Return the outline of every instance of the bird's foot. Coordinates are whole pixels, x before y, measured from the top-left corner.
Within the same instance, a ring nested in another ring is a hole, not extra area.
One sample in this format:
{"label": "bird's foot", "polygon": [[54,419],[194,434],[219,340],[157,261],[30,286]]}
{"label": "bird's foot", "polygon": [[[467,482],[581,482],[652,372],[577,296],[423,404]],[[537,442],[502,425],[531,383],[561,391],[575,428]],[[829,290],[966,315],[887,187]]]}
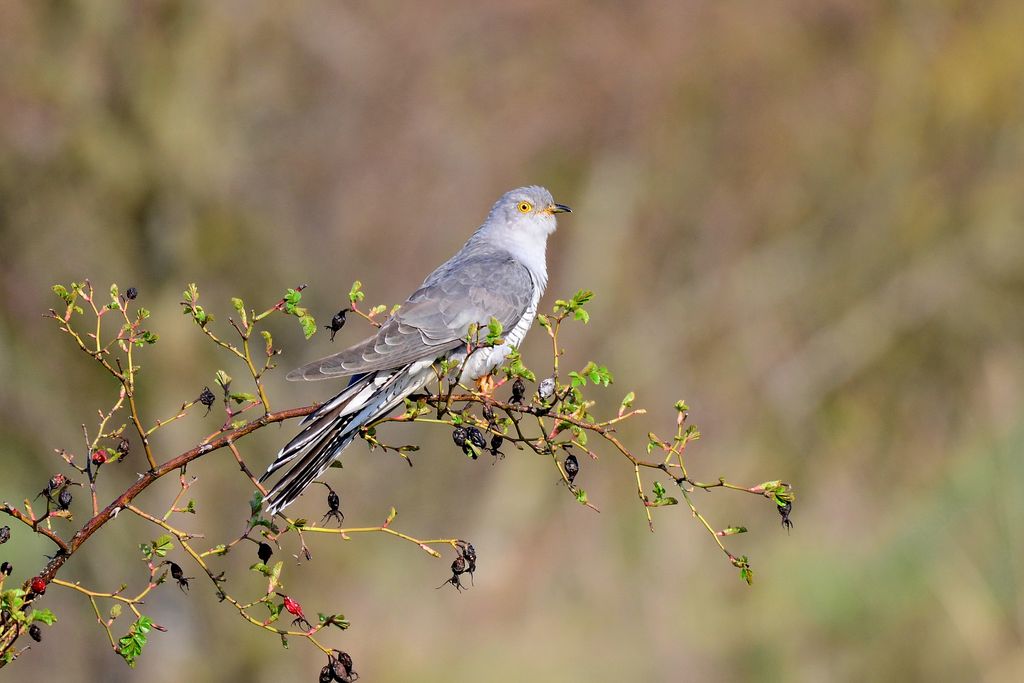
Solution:
{"label": "bird's foot", "polygon": [[495,380],[492,374],[489,373],[476,380],[477,387],[478,391],[486,396],[492,396],[495,390],[499,385]]}

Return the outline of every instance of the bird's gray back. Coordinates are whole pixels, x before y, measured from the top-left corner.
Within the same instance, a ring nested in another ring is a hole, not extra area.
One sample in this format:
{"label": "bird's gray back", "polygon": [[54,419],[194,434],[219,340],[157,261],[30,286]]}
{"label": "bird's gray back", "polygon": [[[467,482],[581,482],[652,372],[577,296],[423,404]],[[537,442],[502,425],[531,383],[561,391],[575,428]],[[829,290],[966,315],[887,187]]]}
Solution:
{"label": "bird's gray back", "polygon": [[346,350],[302,367],[289,374],[289,379],[323,379],[399,367],[412,362],[437,358],[461,344],[471,324],[486,325],[493,316],[507,329],[514,328],[537,298],[537,285],[528,269],[507,251],[497,249],[483,241],[471,241],[458,253],[431,273],[395,314],[386,321],[374,336]]}

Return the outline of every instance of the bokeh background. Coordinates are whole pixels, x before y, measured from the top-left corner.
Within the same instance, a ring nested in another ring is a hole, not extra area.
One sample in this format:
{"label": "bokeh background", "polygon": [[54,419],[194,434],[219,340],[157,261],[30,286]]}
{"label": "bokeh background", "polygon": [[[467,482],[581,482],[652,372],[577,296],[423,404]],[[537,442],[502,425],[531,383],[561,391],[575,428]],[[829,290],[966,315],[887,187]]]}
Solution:
{"label": "bokeh background", "polygon": [[[690,452],[695,474],[750,482],[783,477],[799,491],[789,535],[766,500],[720,492],[697,497],[716,524],[747,524],[733,547],[751,558],[757,579],[750,589],[683,509],[659,510],[652,535],[632,492],[631,471],[610,451],[579,476],[602,514],[583,509],[556,484],[549,462],[521,453],[496,464],[468,461],[452,449],[448,434],[418,426],[396,434],[425,444],[414,468],[356,445],[332,476],[350,523],[377,523],[396,504],[399,528],[422,537],[455,535],[473,540],[481,557],[474,587],[463,594],[438,589],[448,565],[389,538],[316,539],[314,562],[286,570],[290,589],[310,610],[338,608],[355,624],[334,638],[367,681],[1020,680],[1024,675],[1024,463],[1024,5],[1016,0],[701,2],[97,2],[4,2],[0,8],[0,377],[0,499],[20,500],[59,468],[53,448],[80,448],[80,426],[113,400],[112,384],[39,314],[56,303],[49,287],[80,278],[138,286],[161,342],[143,355],[142,410],[151,419],[168,415],[210,383],[218,366],[243,377],[178,311],[183,285],[197,281],[212,313],[226,319],[230,295],[269,305],[290,285],[309,283],[304,300],[323,323],[339,308],[352,280],[362,278],[371,303],[395,303],[460,245],[502,190],[539,182],[576,210],[549,243],[549,303],[580,288],[594,289],[593,322],[567,334],[568,364],[607,363],[617,378],[597,409],[611,411],[629,389],[651,413],[623,436],[642,449],[647,429],[671,432],[673,400],[686,398],[705,437]],[[188,596],[167,586],[145,608],[171,631],[154,636],[135,673],[113,655],[80,596],[53,589],[45,601],[60,617],[39,648],[3,674],[12,680],[113,681],[314,680],[323,661],[303,642],[286,651],[197,582]],[[144,579],[135,547],[155,531],[127,518],[98,534],[62,574],[101,589]],[[239,532],[250,493],[224,451],[193,467],[200,517],[181,521],[217,540]],[[288,368],[361,338],[367,330],[352,322],[333,346],[322,333],[306,343],[293,319],[273,326]],[[49,547],[18,530],[2,551],[21,579],[35,571]],[[159,454],[175,454],[216,424],[196,413],[159,436]],[[321,399],[327,385],[286,385],[281,372],[268,383],[278,408]],[[246,444],[246,457],[261,467],[294,427],[267,429]],[[173,481],[141,498],[142,505],[164,510],[175,490]],[[254,552],[226,557],[225,568],[242,582]],[[526,360],[543,366],[547,347],[536,333],[525,344]],[[321,493],[304,497],[294,512],[318,517],[324,504]],[[128,464],[109,473],[107,495],[136,476]]]}

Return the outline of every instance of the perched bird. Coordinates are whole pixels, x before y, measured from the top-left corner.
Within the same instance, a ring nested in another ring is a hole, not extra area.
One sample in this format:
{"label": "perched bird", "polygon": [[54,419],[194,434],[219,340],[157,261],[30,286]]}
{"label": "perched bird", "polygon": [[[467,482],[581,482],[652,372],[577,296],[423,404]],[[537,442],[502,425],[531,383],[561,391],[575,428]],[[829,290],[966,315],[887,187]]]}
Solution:
{"label": "perched bird", "polygon": [[[568,207],[554,202],[550,191],[536,185],[509,191],[499,198],[483,223],[456,254],[427,277],[422,284],[378,330],[375,335],[347,349],[301,367],[288,374],[288,380],[315,380],[352,377],[347,387],[303,420],[303,428],[280,452],[259,481],[263,482],[285,465],[290,467],[270,489],[265,500],[266,513],[274,515],[293,502],[309,484],[319,477],[357,435],[359,428],[385,415],[437,376],[432,366],[439,359],[459,362],[460,381],[467,382],[489,375],[522,340],[533,321],[547,281],[546,241],[556,228],[556,214],[572,211]],[[474,351],[466,362],[466,337],[472,324],[485,327],[493,317],[503,325],[503,344]]]}

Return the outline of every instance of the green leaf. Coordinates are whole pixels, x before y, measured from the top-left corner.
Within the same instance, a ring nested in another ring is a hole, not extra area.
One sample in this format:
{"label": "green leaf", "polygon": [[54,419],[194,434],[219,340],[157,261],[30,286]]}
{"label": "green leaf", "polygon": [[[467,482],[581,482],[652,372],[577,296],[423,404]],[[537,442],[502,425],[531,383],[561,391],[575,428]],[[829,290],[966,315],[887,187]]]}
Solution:
{"label": "green leaf", "polygon": [[580,488],[575,490],[575,495],[578,502],[585,505],[588,501],[588,497],[586,491]]}
{"label": "green leaf", "polygon": [[249,402],[255,402],[258,398],[253,394],[245,392],[231,392],[228,397],[238,404]]}
{"label": "green leaf", "polygon": [[729,558],[732,564],[740,570],[741,579],[745,581],[748,585],[752,585],[753,577],[753,572],[750,566],[747,556],[736,557],[730,555]]}
{"label": "green leaf", "polygon": [[633,391],[629,391],[623,399],[620,405],[623,410],[627,410],[632,407],[633,403],[635,400],[635,394]]}
{"label": "green leaf", "polygon": [[528,368],[523,364],[521,356],[518,350],[512,350],[505,359],[508,365],[505,371],[508,378],[520,377],[527,381],[536,382],[536,375]]}
{"label": "green leaf", "polygon": [[283,560],[276,562],[269,575],[270,579],[268,586],[267,595],[274,593],[280,582],[280,578],[283,567]]}
{"label": "green leaf", "polygon": [[501,335],[503,331],[503,324],[494,317],[491,317],[488,326],[488,332],[486,338],[486,343],[490,346],[494,346],[502,343]]}
{"label": "green leaf", "polygon": [[249,502],[250,505],[251,515],[256,515],[260,510],[262,505],[263,499],[263,494],[259,491],[255,491],[252,496]]}
{"label": "green leaf", "polygon": [[260,561],[250,566],[250,570],[260,573],[268,577],[271,576],[271,571],[270,567]]}
{"label": "green leaf", "polygon": [[318,613],[319,623],[322,624],[335,626],[342,630],[347,630],[350,626],[350,622],[345,618],[343,614],[338,614],[326,615],[322,613]]}
{"label": "green leaf", "polygon": [[294,314],[296,307],[301,299],[302,295],[300,291],[292,288],[288,288],[283,298],[284,304],[284,311],[288,314]]}
{"label": "green leaf", "polygon": [[149,617],[141,616],[130,628],[128,634],[119,639],[117,651],[131,668],[135,668],[137,657],[141,656],[143,649],[147,643],[147,634],[152,629],[153,623]]}
{"label": "green leaf", "polygon": [[70,294],[64,286],[59,284],[55,284],[52,288],[53,292],[64,301],[67,305],[71,305],[74,299],[74,296]]}
{"label": "green leaf", "polygon": [[316,322],[313,316],[307,314],[300,317],[299,321],[306,339],[310,339],[316,332],[317,328]]}
{"label": "green leaf", "polygon": [[356,280],[351,287],[349,294],[349,299],[352,304],[355,304],[365,299],[365,294],[361,291],[362,285],[361,281]]}
{"label": "green leaf", "polygon": [[226,392],[228,392],[232,381],[232,377],[222,370],[217,370],[215,374],[215,382]]}
{"label": "green leaf", "polygon": [[557,300],[554,307],[555,314],[561,316],[567,316],[571,315],[574,319],[582,321],[585,324],[589,322],[589,313],[582,307],[593,298],[593,293],[588,290],[580,290],[569,300]]}
{"label": "green leaf", "polygon": [[164,534],[153,542],[152,549],[153,554],[161,558],[165,557],[174,546],[172,541],[172,537],[168,534]]}
{"label": "green leaf", "polygon": [[30,623],[37,621],[44,623],[47,625],[51,625],[57,621],[56,617],[50,609],[33,609],[31,613],[30,612],[26,620]]}

